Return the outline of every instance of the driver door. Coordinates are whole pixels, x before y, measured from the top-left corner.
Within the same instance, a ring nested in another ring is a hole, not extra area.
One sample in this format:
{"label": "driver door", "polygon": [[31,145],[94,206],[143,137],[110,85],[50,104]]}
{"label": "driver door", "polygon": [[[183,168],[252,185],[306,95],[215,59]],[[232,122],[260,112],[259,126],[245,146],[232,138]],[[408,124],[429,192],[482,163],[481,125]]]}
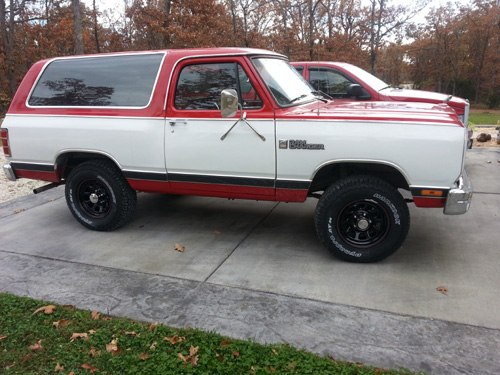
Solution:
{"label": "driver door", "polygon": [[[176,66],[168,99],[165,128],[165,161],[170,185],[172,189],[182,193],[188,194],[272,200],[275,195],[276,164],[274,112],[259,93],[251,69],[244,57],[233,58],[210,58],[186,60]],[[223,118],[220,111],[221,93],[223,89],[236,89],[247,120],[256,131],[265,138],[265,142],[243,121],[239,121],[241,111],[233,118]],[[222,141],[221,137],[236,123],[234,127]]]}

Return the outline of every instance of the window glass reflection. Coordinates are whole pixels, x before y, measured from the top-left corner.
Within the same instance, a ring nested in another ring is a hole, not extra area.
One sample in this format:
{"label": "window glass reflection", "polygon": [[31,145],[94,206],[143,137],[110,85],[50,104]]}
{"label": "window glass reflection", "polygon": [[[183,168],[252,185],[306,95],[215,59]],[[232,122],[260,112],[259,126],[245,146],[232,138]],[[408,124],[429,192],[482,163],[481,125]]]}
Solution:
{"label": "window glass reflection", "polygon": [[149,103],[162,59],[164,54],[147,54],[145,55],[96,57],[61,60],[54,61],[46,68],[36,86],[29,100],[29,104],[33,106],[89,106],[104,107],[108,106],[125,107],[144,107]]}

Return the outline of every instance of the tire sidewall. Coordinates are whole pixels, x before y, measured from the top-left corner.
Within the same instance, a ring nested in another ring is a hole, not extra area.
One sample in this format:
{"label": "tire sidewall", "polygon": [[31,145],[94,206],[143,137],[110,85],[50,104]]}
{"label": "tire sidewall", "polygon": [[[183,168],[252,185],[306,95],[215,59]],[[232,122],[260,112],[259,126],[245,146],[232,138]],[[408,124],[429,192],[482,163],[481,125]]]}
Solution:
{"label": "tire sidewall", "polygon": [[[119,187],[115,182],[104,173],[100,172],[96,174],[95,169],[85,166],[81,166],[71,172],[68,178],[68,182],[66,185],[66,193],[67,203],[71,212],[80,223],[86,227],[95,230],[108,230],[117,219],[120,202],[117,198]],[[84,182],[88,180],[94,180],[103,185],[110,197],[110,210],[102,217],[94,217],[88,214],[83,207],[79,197],[79,190]]]}
{"label": "tire sidewall", "polygon": [[[409,215],[407,205],[397,191],[388,191],[384,188],[380,189],[355,187],[352,186],[348,189],[343,189],[331,192],[328,201],[321,208],[317,214],[317,228],[319,237],[328,249],[332,251],[334,255],[342,259],[353,262],[374,262],[389,256],[397,250],[405,240],[409,225]],[[386,226],[380,238],[372,244],[364,245],[354,245],[346,239],[345,235],[341,234],[339,219],[343,210],[357,202],[369,202],[379,208],[385,221]]]}

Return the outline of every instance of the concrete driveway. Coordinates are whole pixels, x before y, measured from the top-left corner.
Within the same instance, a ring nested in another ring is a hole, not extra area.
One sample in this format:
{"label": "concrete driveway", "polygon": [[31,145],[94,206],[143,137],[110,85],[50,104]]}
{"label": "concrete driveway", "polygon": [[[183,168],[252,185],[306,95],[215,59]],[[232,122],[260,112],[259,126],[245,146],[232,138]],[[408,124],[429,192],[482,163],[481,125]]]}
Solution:
{"label": "concrete driveway", "polygon": [[[336,358],[393,368],[402,367],[434,374],[500,374],[500,368],[500,180],[500,149],[485,148],[468,151],[466,168],[474,184],[475,194],[470,211],[462,216],[444,216],[441,209],[419,209],[410,204],[411,224],[407,242],[394,256],[376,264],[349,264],[333,258],[317,240],[313,223],[316,199],[300,204],[225,200],[212,198],[139,194],[136,216],[125,228],[109,233],[91,232],[77,223],[67,209],[62,188],[0,204],[0,290],[141,320],[157,321],[175,326],[191,326],[245,339],[250,338],[260,342],[283,342]],[[184,253],[174,251],[175,243],[186,247]],[[447,295],[437,291],[438,287],[447,288]]]}

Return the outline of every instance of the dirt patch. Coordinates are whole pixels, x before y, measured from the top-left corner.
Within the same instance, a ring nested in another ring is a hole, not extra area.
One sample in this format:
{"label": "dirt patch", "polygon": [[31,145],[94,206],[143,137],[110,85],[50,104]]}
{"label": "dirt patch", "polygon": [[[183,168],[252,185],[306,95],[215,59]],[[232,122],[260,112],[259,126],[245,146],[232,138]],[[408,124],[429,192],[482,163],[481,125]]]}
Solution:
{"label": "dirt patch", "polygon": [[485,142],[480,142],[474,141],[473,143],[473,147],[500,147],[500,144],[497,144],[497,142],[496,137],[491,137],[493,138],[489,141]]}
{"label": "dirt patch", "polygon": [[498,131],[493,127],[478,127],[474,129],[474,133],[473,138],[474,138],[478,137],[476,136],[482,133],[491,134],[492,139],[486,142],[478,142],[475,138],[473,143],[473,147],[500,147],[500,144],[497,143],[497,139]]}

